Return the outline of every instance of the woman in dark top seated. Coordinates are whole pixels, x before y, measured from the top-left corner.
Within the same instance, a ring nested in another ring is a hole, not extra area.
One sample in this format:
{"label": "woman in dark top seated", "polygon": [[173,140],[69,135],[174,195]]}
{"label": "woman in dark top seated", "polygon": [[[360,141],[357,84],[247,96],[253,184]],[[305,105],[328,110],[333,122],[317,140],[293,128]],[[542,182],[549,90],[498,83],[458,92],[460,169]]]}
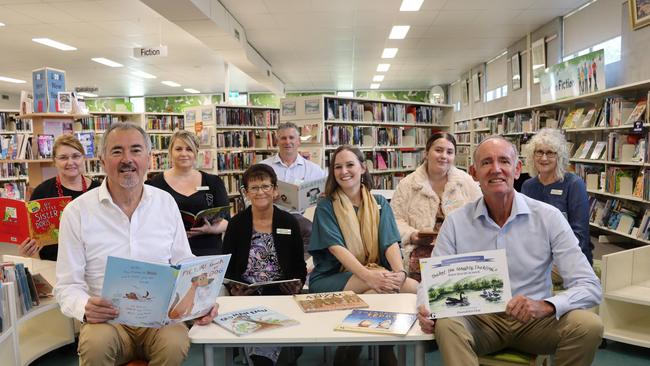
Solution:
{"label": "woman in dark top seated", "polygon": [[[70,196],[73,200],[88,190],[98,187],[100,183],[84,176],[83,173],[85,168],[84,159],[84,148],[76,137],[67,133],[58,137],[55,141],[53,147],[53,159],[57,174],[55,177],[44,181],[35,188],[32,193],[29,200]],[[50,245],[43,247],[39,250],[35,240],[28,238],[19,245],[19,255],[55,261],[57,259],[58,245]]]}
{"label": "woman in dark top seated", "polygon": [[[248,283],[298,278],[300,282],[292,286],[285,284],[275,287],[266,287],[260,291],[247,289],[235,284],[228,285],[231,294],[237,296],[258,294],[267,295],[299,293],[306,278],[306,264],[304,260],[303,245],[298,223],[290,213],[274,207],[273,202],[278,195],[276,174],[270,166],[263,164],[254,164],[243,175],[243,192],[252,205],[232,218],[224,238],[224,254],[232,254],[226,274],[226,278]],[[274,347],[246,347],[246,355],[255,366],[276,364],[281,348]]]}
{"label": "woman in dark top seated", "polygon": [[[218,176],[210,174],[194,169],[195,162],[198,152],[199,141],[192,132],[181,130],[173,134],[170,142],[169,151],[172,167],[164,172],[157,175],[145,183],[166,191],[172,195],[181,211],[185,211],[194,214],[209,208],[229,205],[228,196],[224,183]],[[226,229],[228,225],[228,216],[224,219],[218,219],[212,222],[205,222],[200,226],[196,227],[186,226],[187,234],[192,252],[197,256],[221,254],[222,250],[222,240],[221,235]]]}

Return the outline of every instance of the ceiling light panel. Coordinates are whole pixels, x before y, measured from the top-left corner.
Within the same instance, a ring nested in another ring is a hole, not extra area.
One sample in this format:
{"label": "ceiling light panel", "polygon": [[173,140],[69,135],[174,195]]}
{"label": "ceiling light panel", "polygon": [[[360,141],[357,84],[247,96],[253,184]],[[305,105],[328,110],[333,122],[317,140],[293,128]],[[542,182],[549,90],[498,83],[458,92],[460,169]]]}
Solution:
{"label": "ceiling light panel", "polygon": [[385,48],[382,53],[381,58],[385,58],[383,59],[390,58],[394,58],[396,55],[398,51],[398,48]]}
{"label": "ceiling light panel", "polygon": [[2,76],[0,76],[0,81],[6,82],[19,84],[24,83],[26,83],[26,81],[18,79]]}
{"label": "ceiling light panel", "polygon": [[132,70],[131,73],[132,74],[136,76],[149,79],[153,79],[157,78],[156,76],[142,71],[136,70]]}
{"label": "ceiling light panel", "polygon": [[173,87],[179,87],[182,85],[172,81],[165,80],[167,81],[162,81],[161,83],[168,86]]}
{"label": "ceiling light panel", "polygon": [[5,25],[5,24],[1,22],[0,23],[0,27],[6,26]]}
{"label": "ceiling light panel", "polygon": [[389,37],[389,39],[404,39],[410,29],[410,26],[406,25],[397,25],[392,27]]}
{"label": "ceiling light panel", "polygon": [[51,47],[64,51],[72,51],[77,50],[77,48],[57,41],[47,38],[34,38],[31,40],[37,43]]}
{"label": "ceiling light panel", "polygon": [[390,68],[391,65],[390,64],[386,64],[382,63],[383,64],[378,64],[378,66],[376,70],[378,72],[387,72]]}
{"label": "ceiling light panel", "polygon": [[200,91],[195,89],[189,88],[184,89],[184,91],[188,93],[196,94],[200,93]]}
{"label": "ceiling light panel", "polygon": [[93,93],[85,92],[80,92],[76,94],[81,96],[93,98],[100,96],[98,95]]}
{"label": "ceiling light panel", "polygon": [[370,89],[379,89],[380,85],[379,83],[374,83],[370,84]]}
{"label": "ceiling light panel", "polygon": [[101,57],[97,58],[92,58],[91,60],[93,61],[107,66],[116,68],[117,67],[123,67],[123,65],[117,62]]}
{"label": "ceiling light panel", "polygon": [[381,82],[383,81],[385,76],[383,75],[374,75],[372,81],[375,82]]}
{"label": "ceiling light panel", "polygon": [[403,0],[401,5],[400,7],[400,11],[405,11],[403,12],[412,11],[419,11],[421,7],[424,0]]}

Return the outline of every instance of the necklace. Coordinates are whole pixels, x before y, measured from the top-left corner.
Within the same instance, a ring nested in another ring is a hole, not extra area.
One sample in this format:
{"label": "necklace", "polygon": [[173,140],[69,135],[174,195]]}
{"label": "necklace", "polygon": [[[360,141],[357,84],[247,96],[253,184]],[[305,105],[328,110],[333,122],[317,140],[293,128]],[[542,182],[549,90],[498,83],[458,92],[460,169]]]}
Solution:
{"label": "necklace", "polygon": [[[57,174],[56,179],[56,185],[58,197],[63,197],[63,190],[60,177]],[[87,190],[87,185],[84,177],[82,176],[81,175],[82,183],[82,193],[85,193]]]}

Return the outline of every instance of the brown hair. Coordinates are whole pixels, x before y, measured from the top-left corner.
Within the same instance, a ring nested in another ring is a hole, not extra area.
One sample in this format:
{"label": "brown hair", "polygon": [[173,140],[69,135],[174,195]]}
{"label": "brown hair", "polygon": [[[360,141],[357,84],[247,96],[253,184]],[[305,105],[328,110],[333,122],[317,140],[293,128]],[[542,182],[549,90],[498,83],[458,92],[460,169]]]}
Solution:
{"label": "brown hair", "polygon": [[441,138],[443,138],[447,140],[453,144],[454,148],[454,153],[456,153],[456,141],[453,135],[449,133],[445,132],[434,132],[428,139],[426,143],[426,148],[425,150],[427,154],[434,142]]}
{"label": "brown hair", "polygon": [[273,168],[268,165],[259,163],[261,164],[255,164],[251,166],[243,173],[242,180],[242,188],[247,189],[250,181],[255,180],[263,180],[267,178],[270,179],[271,183],[274,187],[277,186],[277,176]]}
{"label": "brown hair", "polygon": [[85,152],[83,147],[78,138],[73,135],[69,134],[62,134],[54,141],[52,153],[53,160],[55,158],[57,149],[63,146],[67,146],[72,148],[80,152],[85,157]]}
{"label": "brown hair", "polygon": [[365,185],[368,190],[373,189],[372,177],[365,163],[366,159],[362,152],[358,148],[348,145],[342,145],[335,150],[330,157],[328,169],[328,175],[325,188],[325,195],[331,198],[334,192],[338,189],[339,185],[336,181],[334,174],[334,163],[338,154],[343,151],[350,151],[356,156],[359,162],[366,170],[361,177],[361,184]]}

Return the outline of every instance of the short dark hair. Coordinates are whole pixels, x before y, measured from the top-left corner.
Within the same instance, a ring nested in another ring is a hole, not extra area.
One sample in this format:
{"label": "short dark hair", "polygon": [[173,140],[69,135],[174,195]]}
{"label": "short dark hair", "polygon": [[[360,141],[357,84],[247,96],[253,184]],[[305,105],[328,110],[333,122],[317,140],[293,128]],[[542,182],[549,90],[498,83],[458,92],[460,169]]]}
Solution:
{"label": "short dark hair", "polygon": [[359,162],[366,170],[361,177],[361,183],[370,191],[373,187],[373,182],[372,177],[367,166],[363,166],[366,160],[364,154],[356,147],[349,145],[342,145],[335,150],[330,157],[328,169],[328,174],[325,189],[325,195],[331,198],[334,192],[338,189],[339,185],[336,181],[334,174],[334,168],[336,156],[343,151],[350,151],[356,156]]}
{"label": "short dark hair", "polygon": [[277,185],[277,176],[273,168],[266,164],[254,164],[247,169],[243,174],[242,181],[242,187],[247,190],[248,186],[248,182],[255,180],[259,180],[270,179],[271,183],[274,187]]}
{"label": "short dark hair", "polygon": [[434,132],[428,139],[426,143],[426,147],[425,152],[428,153],[430,149],[434,142],[441,138],[443,138],[449,141],[453,144],[454,148],[454,153],[456,153],[456,141],[453,135],[447,132],[443,132],[442,131],[438,132]]}

